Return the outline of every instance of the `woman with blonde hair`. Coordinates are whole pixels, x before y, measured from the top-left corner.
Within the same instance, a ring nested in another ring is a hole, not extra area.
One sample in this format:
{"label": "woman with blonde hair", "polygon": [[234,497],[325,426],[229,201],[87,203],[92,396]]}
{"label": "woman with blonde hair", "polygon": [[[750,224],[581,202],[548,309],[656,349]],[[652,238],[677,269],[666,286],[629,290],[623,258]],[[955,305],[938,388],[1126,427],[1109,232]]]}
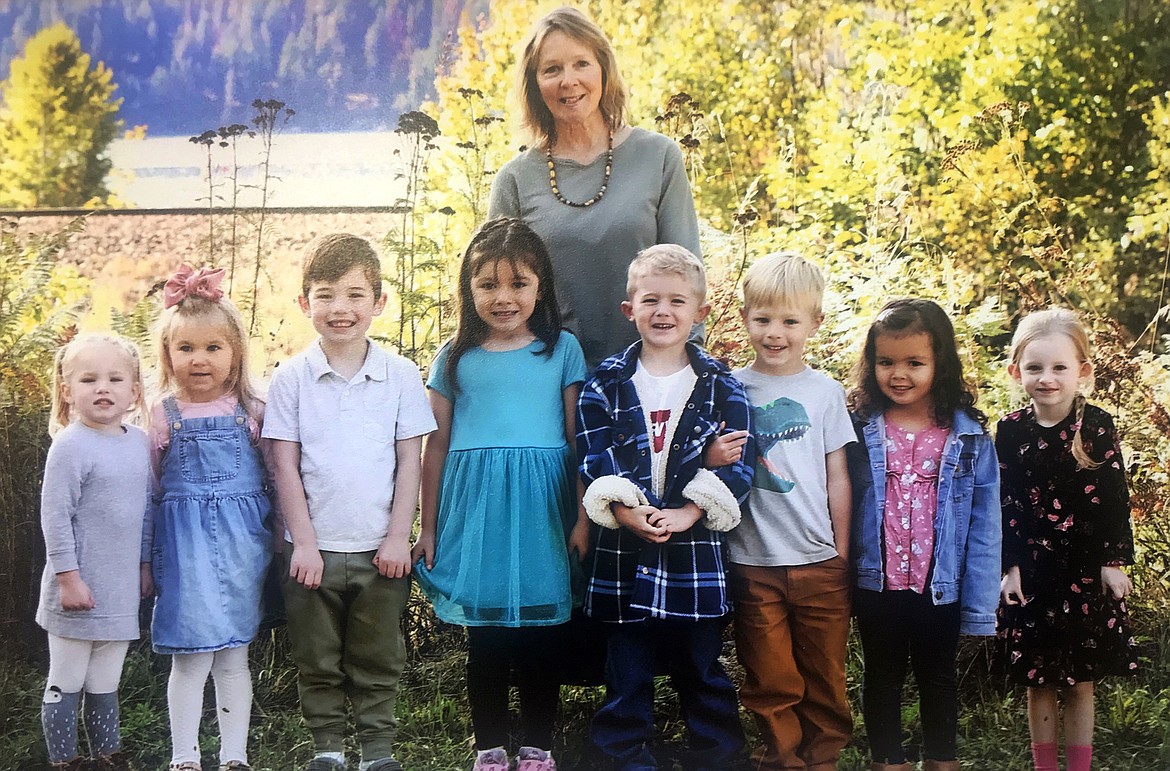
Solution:
{"label": "woman with blonde hair", "polygon": [[580,339],[589,368],[637,339],[636,329],[621,314],[627,266],[638,252],[657,243],[678,243],[697,255],[700,251],[697,220],[680,147],[668,137],[627,124],[628,95],[612,46],[600,28],[578,10],[566,7],[554,10],[539,20],[526,40],[517,68],[516,95],[520,111],[519,121],[531,146],[500,169],[493,186],[488,216],[511,216],[524,220],[547,244],[554,266],[557,293],[565,326]]}

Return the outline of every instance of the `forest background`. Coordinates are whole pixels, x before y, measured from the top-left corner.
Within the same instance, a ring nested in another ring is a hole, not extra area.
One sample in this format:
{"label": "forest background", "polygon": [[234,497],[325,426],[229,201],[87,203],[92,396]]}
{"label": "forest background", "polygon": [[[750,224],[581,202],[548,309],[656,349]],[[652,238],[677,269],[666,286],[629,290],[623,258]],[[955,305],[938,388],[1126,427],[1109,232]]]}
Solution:
{"label": "forest background", "polygon": [[[751,355],[738,324],[735,288],[746,264],[775,248],[797,249],[821,261],[829,278],[826,324],[810,350],[813,363],[846,383],[866,324],[890,296],[919,295],[937,299],[956,320],[968,375],[980,390],[980,406],[995,417],[1021,402],[1004,374],[1004,348],[1019,314],[1051,303],[1073,307],[1091,324],[1097,349],[1095,399],[1118,417],[1131,484],[1138,549],[1132,610],[1143,660],[1139,677],[1100,687],[1096,756],[1101,769],[1170,768],[1170,574],[1167,511],[1170,441],[1166,276],[1170,249],[1170,10],[1158,0],[899,0],[720,3],[595,0],[581,4],[611,36],[632,94],[632,122],[674,136],[684,149],[700,219],[715,308],[708,332],[710,348],[735,364]],[[242,146],[260,146],[261,162],[280,151],[281,130],[304,117],[302,106],[258,91],[256,112],[225,135],[193,115],[191,151],[208,162],[207,215],[192,217],[168,251],[138,233],[100,234],[114,218],[96,214],[75,222],[29,217],[8,217],[0,234],[0,579],[0,770],[43,762],[38,720],[43,650],[29,620],[38,574],[37,501],[50,356],[78,328],[111,327],[144,341],[159,301],[149,290],[181,257],[229,269],[233,295],[252,327],[256,368],[266,371],[310,340],[312,330],[295,312],[297,248],[310,235],[298,216],[234,206]],[[453,271],[468,235],[483,218],[492,175],[518,148],[507,99],[516,43],[548,5],[496,0],[486,16],[463,15],[439,62],[431,100],[398,117],[403,197],[390,210],[350,225],[382,244],[390,305],[373,332],[424,367],[453,326]],[[451,769],[470,764],[459,630],[435,623],[425,604],[416,600],[404,621],[412,653],[402,696],[400,758],[412,769]],[[1022,694],[1006,685],[990,642],[971,640],[962,647],[961,755],[968,767],[1010,771],[1029,767]],[[257,703],[251,744],[256,768],[288,769],[309,757],[282,631],[277,629],[253,646]],[[141,645],[129,660],[123,691],[125,739],[144,768],[160,768],[166,760],[165,663]],[[594,768],[583,726],[601,698],[597,689],[567,688],[559,758],[567,768]],[[680,749],[677,708],[665,686],[660,701],[666,758]],[[840,768],[864,768],[866,742],[861,723]],[[861,673],[855,646],[850,657],[850,696],[856,699]],[[917,708],[906,702],[910,734],[918,734]],[[208,720],[205,753],[215,751],[214,724]]]}

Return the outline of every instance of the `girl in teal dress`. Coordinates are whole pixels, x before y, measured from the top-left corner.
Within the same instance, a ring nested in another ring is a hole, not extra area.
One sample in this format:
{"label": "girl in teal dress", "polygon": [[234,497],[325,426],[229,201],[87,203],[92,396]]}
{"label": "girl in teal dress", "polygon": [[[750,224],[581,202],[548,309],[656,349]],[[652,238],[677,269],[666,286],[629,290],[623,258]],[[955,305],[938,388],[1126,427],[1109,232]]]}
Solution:
{"label": "girl in teal dress", "polygon": [[512,674],[519,690],[522,734],[516,767],[531,771],[552,771],[555,767],[549,752],[559,697],[559,680],[555,665],[555,643],[571,611],[570,556],[575,550],[578,560],[588,549],[588,521],[577,505],[574,452],[576,399],[586,368],[577,338],[562,330],[548,254],[539,237],[520,220],[507,218],[488,221],[473,237],[461,262],[459,329],[434,360],[427,386],[438,429],[428,438],[424,452],[420,535],[413,551],[418,581],[442,620],[468,627],[467,684],[477,750],[475,771],[508,770],[508,687]]}

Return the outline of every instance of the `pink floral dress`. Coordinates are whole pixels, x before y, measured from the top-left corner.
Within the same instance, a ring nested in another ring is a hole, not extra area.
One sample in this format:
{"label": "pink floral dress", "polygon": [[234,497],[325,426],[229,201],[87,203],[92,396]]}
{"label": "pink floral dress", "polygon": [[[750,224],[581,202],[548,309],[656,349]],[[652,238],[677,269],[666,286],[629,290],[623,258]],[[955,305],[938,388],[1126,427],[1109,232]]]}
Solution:
{"label": "pink floral dress", "polygon": [[1115,429],[1108,413],[1087,404],[1083,415],[1082,442],[1090,457],[1102,464],[1095,469],[1078,469],[1071,450],[1075,411],[1052,428],[1039,425],[1031,407],[1007,415],[997,426],[996,445],[1001,467],[1004,570],[1019,565],[1026,604],[999,608],[999,628],[1010,679],[1032,687],[1070,685],[1108,675],[1129,675],[1137,669],[1137,653],[1125,603],[1101,592],[1100,567],[1133,564],[1133,545],[1127,485]]}

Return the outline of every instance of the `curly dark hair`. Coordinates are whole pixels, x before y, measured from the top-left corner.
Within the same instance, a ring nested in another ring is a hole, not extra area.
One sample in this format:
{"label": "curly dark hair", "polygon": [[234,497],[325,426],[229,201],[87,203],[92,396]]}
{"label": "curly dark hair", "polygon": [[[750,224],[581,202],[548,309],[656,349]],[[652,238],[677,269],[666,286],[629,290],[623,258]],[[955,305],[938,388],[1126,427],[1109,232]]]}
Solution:
{"label": "curly dark hair", "polygon": [[450,342],[444,373],[454,393],[460,393],[456,371],[458,361],[469,350],[481,344],[487,337],[489,328],[476,312],[472,292],[472,280],[483,266],[505,260],[514,268],[524,266],[536,274],[540,294],[528,323],[529,330],[545,345],[533,354],[550,356],[558,341],[561,329],[561,316],[555,293],[552,264],[546,247],[540,237],[521,219],[501,217],[486,222],[476,231],[466,249],[461,262],[458,293],[459,319],[457,330]]}
{"label": "curly dark hair", "polygon": [[974,406],[976,399],[976,389],[964,379],[953,325],[946,313],[938,304],[930,300],[915,298],[899,298],[886,303],[869,327],[863,351],[852,372],[853,386],[846,397],[849,410],[868,420],[886,410],[891,402],[880,389],[875,374],[876,340],[879,335],[903,336],[924,333],[930,337],[935,369],[931,389],[933,422],[940,427],[951,428],[954,411],[961,409],[987,429],[987,416]]}

